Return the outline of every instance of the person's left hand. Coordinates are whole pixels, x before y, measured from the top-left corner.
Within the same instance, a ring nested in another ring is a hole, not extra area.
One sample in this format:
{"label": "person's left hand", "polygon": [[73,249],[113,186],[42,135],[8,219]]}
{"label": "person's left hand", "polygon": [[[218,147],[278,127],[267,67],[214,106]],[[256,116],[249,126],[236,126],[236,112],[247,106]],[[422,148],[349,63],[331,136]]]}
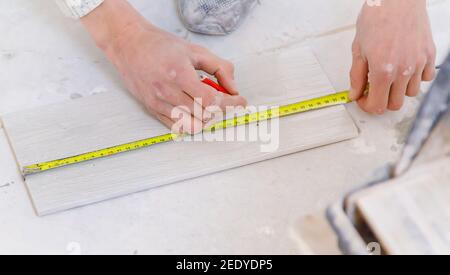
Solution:
{"label": "person's left hand", "polygon": [[[435,47],[432,36],[425,0],[386,0],[380,2],[381,6],[372,6],[366,1],[357,22],[357,33],[352,48],[353,62],[350,74],[351,84],[350,98],[355,101],[364,111],[375,114],[382,114],[387,110],[399,110],[403,105],[405,95],[412,97],[417,96],[420,90],[421,81],[431,81],[435,75]],[[370,83],[369,91],[365,94],[366,86]]]}

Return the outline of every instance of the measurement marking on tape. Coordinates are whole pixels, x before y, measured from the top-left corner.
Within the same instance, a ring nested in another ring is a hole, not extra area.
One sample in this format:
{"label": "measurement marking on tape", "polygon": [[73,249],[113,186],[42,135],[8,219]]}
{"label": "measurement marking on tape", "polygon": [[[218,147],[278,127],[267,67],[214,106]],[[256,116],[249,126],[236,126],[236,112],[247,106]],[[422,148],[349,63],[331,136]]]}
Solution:
{"label": "measurement marking on tape", "polygon": [[[348,90],[342,92],[308,100],[290,104],[254,113],[244,115],[219,122],[204,130],[205,131],[215,131],[232,127],[235,127],[286,116],[343,104],[350,102]],[[115,155],[172,141],[183,136],[182,134],[175,134],[169,133],[163,135],[107,148],[61,159],[44,162],[23,167],[22,172],[24,176],[41,172],[65,166],[84,162]]]}

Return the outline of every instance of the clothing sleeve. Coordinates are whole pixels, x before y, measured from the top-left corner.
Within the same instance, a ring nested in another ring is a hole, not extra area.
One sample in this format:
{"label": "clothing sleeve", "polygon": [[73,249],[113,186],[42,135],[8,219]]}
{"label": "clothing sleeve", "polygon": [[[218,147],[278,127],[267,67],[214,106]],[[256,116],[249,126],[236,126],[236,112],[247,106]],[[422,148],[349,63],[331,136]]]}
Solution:
{"label": "clothing sleeve", "polygon": [[55,0],[56,2],[64,13],[68,16],[73,18],[78,19],[88,14],[103,3],[104,0]]}

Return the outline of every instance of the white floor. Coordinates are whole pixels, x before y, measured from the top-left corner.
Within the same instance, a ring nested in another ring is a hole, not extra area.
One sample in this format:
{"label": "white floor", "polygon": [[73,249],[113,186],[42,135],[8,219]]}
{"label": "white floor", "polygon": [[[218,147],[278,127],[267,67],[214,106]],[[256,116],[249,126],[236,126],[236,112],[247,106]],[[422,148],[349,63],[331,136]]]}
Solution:
{"label": "white floor", "polygon": [[[286,254],[297,253],[296,245],[289,233],[292,225],[302,215],[319,211],[350,189],[364,183],[376,168],[396,159],[417,105],[417,99],[411,99],[402,111],[372,118],[351,104],[348,108],[361,130],[361,136],[357,139],[195,179],[114,200],[42,218],[35,215],[5,136],[4,130],[0,129],[0,253],[78,254],[111,253],[137,254],[160,253],[274,253]],[[81,97],[100,92],[122,92],[121,82],[111,65],[95,47],[78,22],[63,17],[51,0],[1,0],[0,8],[0,114]],[[246,22],[238,31],[227,37],[208,37],[191,34],[184,30],[176,15],[174,1],[160,0],[133,0],[133,4],[152,22],[171,32],[208,47],[224,57],[233,58],[243,54],[274,48],[293,43],[303,43],[311,46],[336,89],[342,90],[348,87],[348,72],[351,54],[349,49],[354,31],[353,24],[363,0],[315,0],[282,0],[276,1],[262,0]],[[440,61],[450,48],[448,29],[450,23],[450,0],[436,0],[430,2],[430,12]]]}

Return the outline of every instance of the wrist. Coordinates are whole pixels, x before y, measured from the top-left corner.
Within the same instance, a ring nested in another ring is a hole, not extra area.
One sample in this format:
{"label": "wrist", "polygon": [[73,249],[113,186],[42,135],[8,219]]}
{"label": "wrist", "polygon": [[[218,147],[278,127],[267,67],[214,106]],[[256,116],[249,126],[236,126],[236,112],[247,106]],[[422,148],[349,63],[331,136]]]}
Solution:
{"label": "wrist", "polygon": [[105,0],[103,4],[81,19],[83,24],[90,34],[99,48],[108,53],[112,49],[114,48],[114,44],[133,26],[137,24],[142,24],[146,20],[125,0]]}
{"label": "wrist", "polygon": [[391,9],[389,10],[401,8],[405,9],[405,7],[410,8],[416,7],[417,8],[426,9],[427,7],[427,0],[416,0],[412,1],[408,0],[383,0],[375,1],[377,0],[374,0],[370,1],[364,1],[364,6],[370,8],[380,8],[381,10],[386,9]]}

